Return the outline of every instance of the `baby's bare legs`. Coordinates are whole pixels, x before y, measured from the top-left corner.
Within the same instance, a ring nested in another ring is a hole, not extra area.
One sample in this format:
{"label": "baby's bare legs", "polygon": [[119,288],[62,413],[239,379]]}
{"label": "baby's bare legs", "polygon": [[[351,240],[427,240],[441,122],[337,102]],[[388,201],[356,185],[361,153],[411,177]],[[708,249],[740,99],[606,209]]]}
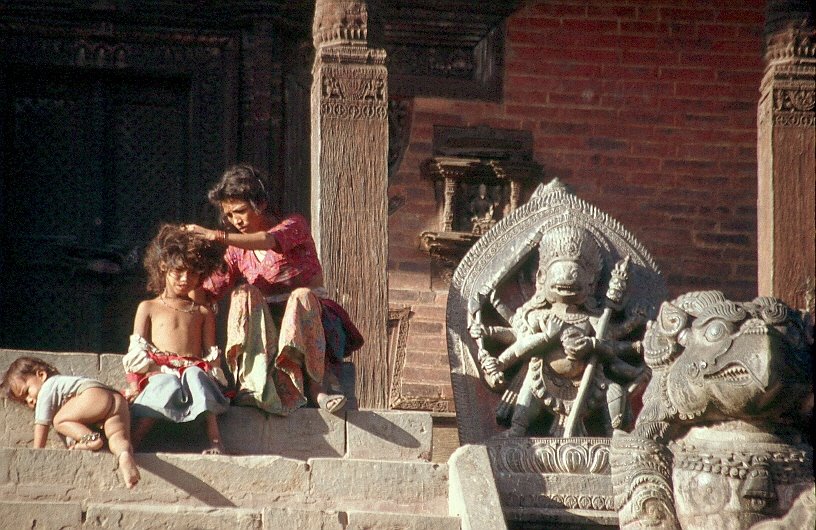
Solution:
{"label": "baby's bare legs", "polygon": [[130,440],[130,414],[127,400],[120,393],[110,392],[114,400],[114,405],[112,413],[104,422],[104,430],[108,440],[109,449],[117,458],[121,475],[127,488],[132,488],[140,481],[140,474],[133,455],[133,447]]}
{"label": "baby's bare legs", "polygon": [[210,441],[210,448],[206,449],[202,454],[222,454],[225,452],[224,447],[221,441],[221,436],[219,427],[217,421],[217,416],[209,412],[205,412],[205,431],[209,441]]}
{"label": "baby's bare legs", "polygon": [[53,422],[54,427],[57,432],[77,441],[70,449],[97,451],[103,447],[104,441],[99,437],[91,439],[94,433],[88,426],[101,423],[108,415],[112,407],[113,403],[110,397],[110,391],[102,388],[90,388],[68,400],[56,413]]}
{"label": "baby's bare legs", "polygon": [[90,388],[68,400],[55,415],[53,423],[56,431],[79,441],[71,449],[98,451],[104,444],[102,437],[83,442],[82,437],[94,434],[87,426],[102,423],[108,440],[109,448],[117,458],[125,484],[129,488],[134,486],[140,478],[133,457],[130,441],[130,421],[128,405],[124,397],[119,393],[102,388]]}

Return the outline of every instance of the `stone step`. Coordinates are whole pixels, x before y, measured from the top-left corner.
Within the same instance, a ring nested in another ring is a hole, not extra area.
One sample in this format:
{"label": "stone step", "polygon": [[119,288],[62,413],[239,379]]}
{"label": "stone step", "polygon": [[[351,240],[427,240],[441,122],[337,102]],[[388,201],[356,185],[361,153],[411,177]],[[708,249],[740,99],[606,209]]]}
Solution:
{"label": "stone step", "polygon": [[161,453],[135,455],[143,479],[135,488],[128,490],[122,486],[114,457],[106,452],[69,451],[56,449],[0,448],[0,500],[39,500],[87,503],[140,503],[218,508],[308,507],[318,510],[351,510],[404,513],[420,513],[439,516],[448,516],[448,468],[446,464],[329,458],[315,458],[304,461],[275,456],[223,456]]}
{"label": "stone step", "polygon": [[457,517],[363,511],[341,511],[280,508],[251,509],[245,508],[219,508],[141,504],[108,504],[90,503],[85,506],[78,502],[70,503],[31,501],[0,501],[0,510],[4,515],[5,521],[17,528],[68,529],[113,528],[122,530],[172,529],[220,530],[224,528],[239,530],[276,530],[286,528],[308,530],[312,529],[331,530],[357,530],[383,528],[394,530],[460,530],[460,521]]}
{"label": "stone step", "polygon": [[[350,410],[335,414],[312,408],[299,409],[286,417],[270,415],[253,408],[232,407],[218,419],[223,442],[230,455],[277,455],[304,460],[315,457],[338,457],[385,460],[431,460],[433,423],[430,412]],[[0,349],[0,370],[4,370],[13,360],[22,355],[33,355],[55,365],[61,373],[96,378],[116,388],[124,388],[121,355],[109,354],[34,352]],[[144,452],[200,452],[206,445],[202,425],[194,423],[175,425],[168,423],[158,424],[140,449]],[[30,446],[33,439],[33,414],[22,405],[0,399],[0,447]],[[48,440],[48,448],[65,447],[52,428]]]}

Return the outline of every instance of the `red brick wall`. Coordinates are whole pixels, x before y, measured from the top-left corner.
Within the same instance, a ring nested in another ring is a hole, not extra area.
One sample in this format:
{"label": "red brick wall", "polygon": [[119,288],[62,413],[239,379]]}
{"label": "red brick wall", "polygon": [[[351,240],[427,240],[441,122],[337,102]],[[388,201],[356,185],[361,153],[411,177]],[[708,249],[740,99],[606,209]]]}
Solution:
{"label": "red brick wall", "polygon": [[389,280],[390,304],[414,306],[403,378],[403,393],[451,400],[443,322],[447,291],[431,290],[429,256],[418,249],[420,232],[437,229],[438,220],[431,184],[420,177],[419,164],[431,155],[433,125],[474,126],[530,130],[534,137],[535,160],[544,166],[545,181],[557,176],[571,186],[578,195],[620,221],[646,246],[662,269],[673,297],[689,290],[717,288],[738,301],[756,296],[756,138],[756,108],[763,69],[762,42],[765,0],[571,0],[528,2],[507,21],[504,93],[499,103],[419,98],[415,99],[410,144],[388,195],[405,195],[407,203],[389,218]]}

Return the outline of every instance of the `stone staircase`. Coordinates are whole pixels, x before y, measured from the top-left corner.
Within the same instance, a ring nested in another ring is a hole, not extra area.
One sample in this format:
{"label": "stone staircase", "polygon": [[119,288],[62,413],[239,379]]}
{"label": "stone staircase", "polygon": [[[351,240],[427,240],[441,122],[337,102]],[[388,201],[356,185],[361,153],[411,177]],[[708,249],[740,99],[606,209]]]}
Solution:
{"label": "stone staircase", "polygon": [[[200,455],[205,440],[200,425],[174,426],[148,440],[136,459],[143,479],[130,491],[122,486],[115,457],[105,450],[97,453],[65,450],[61,440],[51,431],[46,450],[31,449],[33,413],[17,404],[0,400],[0,528],[214,529],[385,529],[389,530],[505,528],[485,448],[460,448],[447,463],[431,463],[432,421],[428,413],[352,410],[335,415],[314,409],[302,409],[287,417],[270,416],[251,408],[233,407],[219,418],[223,442],[230,455]],[[123,385],[119,355],[110,354],[27,352],[0,349],[0,371],[21,354],[36,355],[54,364],[63,373],[89,375],[118,388]]]}

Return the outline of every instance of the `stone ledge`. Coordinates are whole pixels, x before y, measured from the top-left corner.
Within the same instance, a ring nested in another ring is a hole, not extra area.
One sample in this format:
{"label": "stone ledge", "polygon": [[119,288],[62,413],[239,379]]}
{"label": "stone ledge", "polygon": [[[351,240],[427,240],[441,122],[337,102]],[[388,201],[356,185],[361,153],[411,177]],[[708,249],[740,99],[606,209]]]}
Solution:
{"label": "stone ledge", "polygon": [[392,411],[367,411],[351,410],[346,413],[347,445],[346,457],[356,459],[401,460],[419,460],[430,461],[432,454],[433,421],[430,413],[422,412]]}
{"label": "stone ledge", "polygon": [[102,503],[132,502],[194,506],[227,507],[261,507],[282,501],[303,502],[308,493],[310,477],[309,467],[305,462],[274,456],[256,456],[240,457],[164,454],[139,454],[135,457],[143,478],[136,488],[129,490],[122,485],[115,458],[109,453],[42,449],[0,449],[0,469],[8,469],[2,477],[2,498],[23,500],[40,499],[63,502]]}
{"label": "stone ledge", "polygon": [[[286,417],[270,415],[253,408],[232,407],[218,419],[227,452],[236,455],[279,455],[297,459],[343,457],[356,459],[403,460],[430,460],[432,452],[432,419],[430,413],[407,411],[370,411],[348,410],[334,415],[314,408],[302,408]],[[20,355],[37,356],[53,364],[63,373],[96,378],[116,388],[124,387],[120,355],[112,354],[35,352],[0,349],[0,367],[6,367]],[[194,423],[184,425],[158,424],[139,449],[143,452],[167,452],[199,453],[207,446],[202,426]],[[0,400],[0,446],[12,447],[29,446],[33,440],[32,413],[16,403]],[[49,433],[47,447],[55,449],[65,446],[53,429]]]}
{"label": "stone ledge", "polygon": [[264,530],[262,511],[239,508],[218,508],[151,505],[115,504],[88,504],[83,528],[110,528],[120,530],[142,530],[149,528],[216,530],[227,528],[238,530]]}
{"label": "stone ledge", "polygon": [[449,460],[449,505],[450,515],[461,518],[462,530],[506,530],[506,524],[498,491],[487,448],[482,445],[466,445],[457,449]]}
{"label": "stone ledge", "polygon": [[460,530],[460,520],[456,517],[422,514],[413,514],[361,511],[348,511],[347,516],[347,525],[342,530],[398,529],[403,530]]}
{"label": "stone ledge", "polygon": [[374,528],[388,528],[404,530],[460,530],[459,519],[455,517],[402,513],[378,512],[352,510],[344,511],[296,508],[269,508],[255,509],[223,507],[219,508],[150,504],[112,504],[88,503],[84,510],[80,503],[12,501],[0,501],[0,510],[7,525],[13,522],[14,528],[70,529],[113,528],[120,530],[141,530],[147,527],[152,528],[215,530],[230,528],[237,530],[278,530],[284,528],[293,528],[305,530],[366,530]]}
{"label": "stone ledge", "polygon": [[280,508],[308,506],[310,510],[329,510],[385,511],[407,514],[447,515],[447,466],[422,462],[405,462],[340,459],[311,459],[307,462],[275,456],[225,456],[182,454],[137,454],[136,459],[143,479],[134,489],[128,490],[121,483],[114,457],[106,452],[0,448],[0,496],[5,500],[114,504],[137,503],[193,507],[230,508]]}
{"label": "stone ledge", "polygon": [[448,515],[448,465],[423,462],[395,462],[371,460],[311,459],[307,462],[311,467],[310,497],[315,500],[329,502],[338,509],[417,513],[432,515]]}
{"label": "stone ledge", "polygon": [[78,503],[69,503],[34,501],[27,502],[0,500],[0,514],[2,514],[3,526],[7,528],[77,529],[82,527],[83,523],[82,506]]}

